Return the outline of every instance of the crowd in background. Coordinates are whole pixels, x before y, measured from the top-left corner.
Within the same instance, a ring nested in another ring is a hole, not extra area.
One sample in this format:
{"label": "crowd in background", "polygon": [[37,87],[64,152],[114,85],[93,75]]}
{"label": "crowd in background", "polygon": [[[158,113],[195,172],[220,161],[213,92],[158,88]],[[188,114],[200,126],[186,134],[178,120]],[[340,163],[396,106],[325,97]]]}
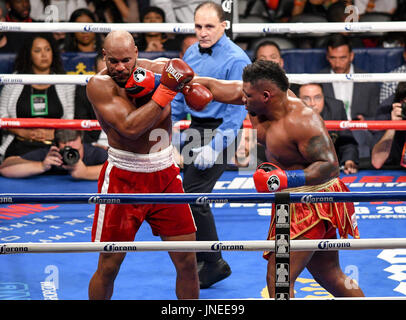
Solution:
{"label": "crowd in background", "polygon": [[[121,23],[161,23],[168,22],[193,23],[193,9],[202,1],[118,0],[0,0],[0,20],[8,22],[44,22]],[[406,0],[269,0],[263,1],[247,0],[237,2],[238,22],[284,23],[289,22],[345,22],[368,21],[406,21]],[[292,83],[291,90],[307,104],[319,112],[325,120],[403,120],[402,103],[406,101],[405,83],[387,83],[311,84],[299,86]],[[380,34],[322,34],[317,36],[309,34],[247,37],[238,35],[232,39],[243,49],[250,53],[253,60],[260,59],[277,61],[283,69],[283,51],[288,48],[308,49],[321,48],[326,49],[326,58],[330,66],[319,73],[363,73],[353,65],[353,48],[384,48],[405,47],[405,32],[389,32]],[[0,54],[16,53],[13,72],[36,74],[66,74],[61,57],[63,53],[80,52],[95,53],[94,72],[103,68],[101,52],[104,35],[100,33],[79,32],[75,33],[45,33],[35,34],[20,32],[1,32],[0,37]],[[6,85],[1,87],[0,98],[0,118],[27,118],[96,119],[95,115],[86,95],[85,87],[72,85]],[[380,132],[334,131],[329,132],[336,147],[342,169],[345,173],[354,173],[363,168],[406,167],[406,141],[403,131],[387,130]],[[0,162],[9,157],[19,157],[18,162],[28,153],[39,148],[49,148],[54,139],[54,129],[0,129]],[[158,32],[132,34],[140,52],[178,52],[180,59],[188,47],[197,41],[195,35],[177,35]],[[247,166],[252,147],[256,148],[259,163],[265,160],[263,149],[250,141],[253,137],[249,131],[245,131],[235,159],[229,163],[230,168]],[[106,145],[99,131],[85,133],[81,138],[83,143],[97,145],[104,149]],[[392,72],[406,72],[405,62]],[[0,166],[0,174],[4,174]]]}

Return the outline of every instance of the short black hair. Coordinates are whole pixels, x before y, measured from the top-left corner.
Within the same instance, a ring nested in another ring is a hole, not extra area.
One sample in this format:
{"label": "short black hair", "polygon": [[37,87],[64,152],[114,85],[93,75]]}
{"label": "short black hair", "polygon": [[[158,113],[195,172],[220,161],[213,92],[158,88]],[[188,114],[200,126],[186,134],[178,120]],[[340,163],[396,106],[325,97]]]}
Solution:
{"label": "short black hair", "polygon": [[266,46],[272,46],[276,48],[280,56],[282,55],[281,52],[281,50],[278,44],[275,42],[271,40],[266,40],[262,41],[258,44],[257,45],[254,50],[254,60],[258,59],[257,58],[258,50],[263,47]]}
{"label": "short black hair", "polygon": [[394,102],[400,102],[404,99],[406,98],[406,82],[399,82],[396,89],[394,97]]}
{"label": "short black hair", "polygon": [[352,46],[350,41],[349,38],[340,34],[335,34],[331,36],[330,36],[327,42],[327,48],[330,47],[334,49],[343,45],[348,46],[350,52],[352,52]]}
{"label": "short black hair", "polygon": [[278,63],[271,61],[259,60],[248,65],[244,68],[242,78],[243,82],[247,82],[255,85],[258,81],[263,80],[271,81],[277,85],[279,89],[285,92],[289,89],[289,81],[284,70],[280,67]]}
{"label": "short black hair", "polygon": [[164,10],[159,7],[155,6],[149,6],[142,12],[141,17],[141,22],[143,21],[145,17],[148,13],[153,12],[159,14],[162,18],[163,22],[166,22],[166,15],[164,11]]}

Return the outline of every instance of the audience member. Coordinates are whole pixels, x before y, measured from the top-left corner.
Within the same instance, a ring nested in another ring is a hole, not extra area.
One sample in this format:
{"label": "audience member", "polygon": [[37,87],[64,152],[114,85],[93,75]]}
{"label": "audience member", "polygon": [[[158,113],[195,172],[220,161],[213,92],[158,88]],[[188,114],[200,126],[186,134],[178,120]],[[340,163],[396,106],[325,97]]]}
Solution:
{"label": "audience member", "polygon": [[87,4],[85,0],[30,0],[31,8],[31,16],[34,20],[38,21],[55,22],[61,22],[68,21],[73,11],[80,8],[86,8]]}
{"label": "audience member", "polygon": [[[205,0],[150,0],[150,5],[158,7],[163,9],[166,14],[166,21],[169,23],[192,23],[194,22],[193,18],[195,9],[201,3]],[[221,4],[221,0],[215,0],[216,3]]]}
{"label": "audience member", "polygon": [[271,40],[264,39],[264,40],[259,42],[255,48],[254,47],[253,61],[260,60],[264,60],[273,61],[279,64],[279,65],[282,69],[284,66],[284,62],[279,45],[275,42]]}
{"label": "audience member", "polygon": [[[387,81],[382,84],[380,91],[379,98],[380,105],[381,104],[388,98],[394,94],[398,85],[398,82]],[[404,63],[400,66],[389,72],[394,73],[406,73],[406,37],[404,37],[403,41],[403,45],[402,43],[404,49],[403,54]]]}
{"label": "audience member", "polygon": [[126,22],[129,14],[129,8],[126,0],[108,0],[110,1],[102,0],[86,0],[88,7],[95,15],[97,19],[97,22],[104,23],[121,23]]}
{"label": "audience member", "polygon": [[[247,113],[244,107],[215,102],[209,103],[202,112],[197,112],[187,107],[183,95],[178,94],[171,104],[173,122],[184,119],[187,113],[191,114],[190,132],[199,132],[199,139],[193,139],[185,144],[193,147],[194,158],[193,163],[185,163],[183,185],[186,193],[202,193],[211,192],[216,182],[227,167],[227,159],[225,150],[231,145],[233,147],[235,139],[241,127]],[[224,11],[220,5],[210,1],[201,3],[196,9],[194,16],[195,32],[199,42],[192,45],[185,52],[184,59],[199,76],[210,76],[218,79],[241,80],[243,68],[250,63],[250,59],[243,50],[229,39],[225,34],[226,24]],[[220,252],[210,253],[202,252],[197,254],[200,288],[207,288],[232,274],[230,268]],[[202,241],[217,241],[218,237],[214,217],[208,204],[191,205],[197,228],[196,239]]]}
{"label": "audience member", "polygon": [[[75,94],[75,104],[74,119],[86,119],[95,120],[97,119],[92,106],[87,97],[86,90],[86,86],[78,85],[77,84]],[[97,142],[100,137],[102,133],[101,130],[93,130],[84,132],[84,143],[93,143]],[[94,68],[96,74],[106,67],[106,65],[102,54],[103,53],[99,52],[95,59],[95,63]]]}
{"label": "audience member", "polygon": [[[376,142],[373,147],[371,161],[374,168],[379,169],[385,166],[393,166],[398,168],[405,167],[406,169],[406,131],[390,129],[376,132],[375,137]],[[379,108],[377,114],[377,120],[406,120],[406,105],[402,107],[406,102],[406,82],[399,82],[395,93],[384,101]]]}
{"label": "audience member", "polygon": [[[355,82],[350,81],[346,82],[322,83],[324,95],[330,97],[343,101],[348,120],[374,120],[379,102],[379,84],[372,82]],[[353,65],[354,53],[347,37],[337,34],[330,37],[327,46],[327,59],[329,63],[329,67],[320,71],[322,73],[341,74],[364,73],[366,72],[358,68]],[[370,159],[373,139],[371,132],[366,130],[360,130],[352,132],[358,144],[360,159]]]}
{"label": "audience member", "polygon": [[366,13],[375,12],[383,13],[392,14],[394,13],[397,7],[397,0],[354,0],[354,4],[356,8],[357,7],[359,15],[362,15]]}
{"label": "audience member", "polygon": [[[30,85],[10,84],[3,87],[0,97],[0,118],[59,118],[72,119],[74,114],[74,99],[75,85]],[[53,38],[51,34],[44,33],[35,34],[26,41],[17,56],[15,62],[15,72],[22,74],[63,74],[65,73],[60,55]],[[0,147],[0,155],[7,157],[13,155],[21,155],[37,148],[49,146],[52,142],[53,138],[53,129],[37,129],[20,128],[16,129],[8,129],[8,133],[3,136],[3,141]]]}
{"label": "audience member", "polygon": [[[0,32],[0,54],[3,53],[14,53],[15,51],[15,49],[12,44],[8,39],[9,32]],[[0,7],[1,12],[0,17],[0,22],[5,22],[5,18],[3,15],[2,10]],[[0,89],[1,91],[1,87]]]}
{"label": "audience member", "polygon": [[198,42],[198,40],[195,34],[186,34],[183,38],[181,44],[180,53],[179,51],[179,56],[182,60],[187,49],[193,44],[197,42]]}
{"label": "audience member", "polygon": [[[157,52],[158,51],[180,51],[179,41],[169,37],[167,34],[159,32],[148,32],[146,33],[140,33],[135,39],[136,45],[139,51],[147,51],[145,52],[153,51]],[[142,13],[141,21],[144,23],[165,23],[166,21],[165,13],[160,7],[152,7],[147,8],[145,12]]]}
{"label": "audience member", "polygon": [[292,17],[297,16],[303,14],[309,14],[318,15],[324,17],[326,16],[327,8],[330,3],[331,5],[331,0],[295,0],[292,12]]}
{"label": "audience member", "polygon": [[[7,13],[5,17],[5,22],[34,22],[30,15],[31,9],[30,0],[6,0]],[[18,52],[22,46],[25,41],[32,35],[26,32],[8,32],[7,36],[7,40],[10,46],[13,50],[13,52]]]}
{"label": "audience member", "polygon": [[[65,38],[64,51],[67,52],[97,52],[101,51],[102,45],[102,38],[100,33],[86,32],[76,32],[74,33],[67,33]],[[96,19],[93,13],[89,9],[85,8],[81,8],[72,12],[68,22],[87,23],[95,23]]]}
{"label": "audience member", "polygon": [[50,146],[34,150],[20,156],[13,156],[6,158],[4,162],[0,165],[0,175],[10,178],[22,178],[44,174],[70,174],[74,179],[97,180],[103,165],[107,158],[107,152],[105,149],[93,146],[83,142],[83,131],[65,130],[56,130],[55,135],[54,144]]}
{"label": "audience member", "polygon": [[[306,104],[320,114],[323,120],[347,120],[347,116],[345,111],[343,101],[324,96],[322,87],[320,84],[312,83],[300,86],[299,91],[299,98],[303,100]],[[329,134],[334,144],[339,161],[340,169],[346,174],[352,174],[358,172],[359,157],[358,154],[358,145],[351,131],[349,130],[340,130],[336,131],[329,131]]]}

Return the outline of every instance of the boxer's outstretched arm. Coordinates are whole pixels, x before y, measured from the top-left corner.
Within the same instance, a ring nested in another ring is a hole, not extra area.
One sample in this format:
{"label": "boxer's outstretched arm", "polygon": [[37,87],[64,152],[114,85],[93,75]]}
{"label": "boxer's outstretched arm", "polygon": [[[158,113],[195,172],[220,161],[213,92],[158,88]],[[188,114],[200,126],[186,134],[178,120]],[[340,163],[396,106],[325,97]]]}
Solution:
{"label": "boxer's outstretched arm", "polygon": [[203,77],[195,76],[192,81],[199,83],[203,85],[210,90],[213,96],[213,100],[215,100],[223,103],[240,105],[244,104],[242,99],[243,95],[242,86],[243,82],[238,80],[221,80],[213,78],[207,77]]}

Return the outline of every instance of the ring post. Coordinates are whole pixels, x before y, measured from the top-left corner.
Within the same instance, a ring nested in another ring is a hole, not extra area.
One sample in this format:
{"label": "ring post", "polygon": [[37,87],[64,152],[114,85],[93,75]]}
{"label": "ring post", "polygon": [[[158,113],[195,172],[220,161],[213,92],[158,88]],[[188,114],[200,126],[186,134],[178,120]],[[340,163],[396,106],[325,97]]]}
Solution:
{"label": "ring post", "polygon": [[275,267],[275,300],[289,300],[290,296],[290,194],[286,191],[281,193],[275,193]]}

